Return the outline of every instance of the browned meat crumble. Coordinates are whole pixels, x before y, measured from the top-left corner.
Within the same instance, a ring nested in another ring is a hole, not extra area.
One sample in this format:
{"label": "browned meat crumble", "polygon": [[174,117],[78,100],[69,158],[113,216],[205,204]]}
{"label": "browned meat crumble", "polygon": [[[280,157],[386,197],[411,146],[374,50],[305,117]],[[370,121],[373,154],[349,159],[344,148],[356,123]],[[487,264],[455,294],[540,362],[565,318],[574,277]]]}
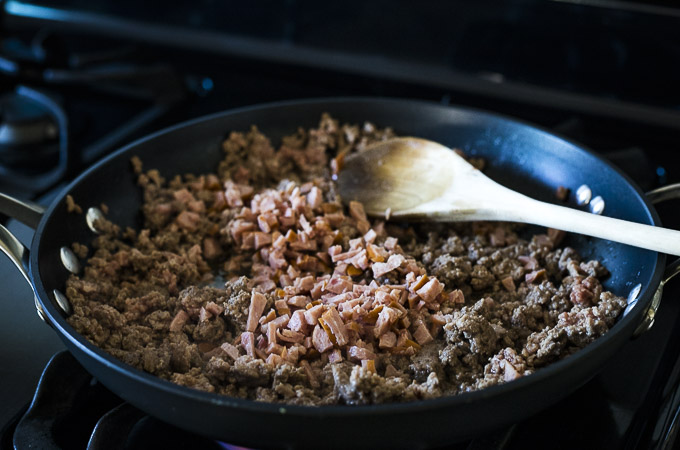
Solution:
{"label": "browned meat crumble", "polygon": [[[234,132],[223,142],[224,159],[214,174],[176,176],[166,181],[155,169],[144,172],[138,158],[132,163],[144,193],[144,229],[124,231],[106,220],[96,224],[102,233],[95,241],[83,275],[69,278],[66,291],[75,311],[68,322],[91,342],[128,364],[174,382],[202,390],[263,401],[310,405],[398,402],[456,394],[514,380],[569,355],[606,333],[626,305],[623,299],[603,290],[600,280],[608,272],[598,261],[583,261],[573,249],[557,247],[565,234],[552,229],[523,241],[518,235],[519,225],[492,223],[401,225],[368,220],[360,203],[342,207],[330,180],[346,153],[363,150],[371,142],[392,137],[394,132],[371,125],[343,125],[324,114],[317,129],[300,130],[284,139],[278,150],[255,127],[247,133]],[[76,243],[77,253],[83,258],[87,249]]]}

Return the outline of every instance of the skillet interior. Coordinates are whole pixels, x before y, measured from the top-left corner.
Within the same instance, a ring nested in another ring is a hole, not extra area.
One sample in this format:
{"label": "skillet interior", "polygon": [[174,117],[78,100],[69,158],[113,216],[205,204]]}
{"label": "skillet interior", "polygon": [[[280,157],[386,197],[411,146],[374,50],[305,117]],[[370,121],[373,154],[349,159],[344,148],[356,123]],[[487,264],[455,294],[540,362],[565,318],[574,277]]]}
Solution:
{"label": "skillet interior", "polygon": [[[576,355],[512,383],[453,397],[408,404],[361,407],[284,407],[222,397],[182,388],[124,365],[85,341],[67,324],[53,303],[52,289],[63,289],[67,273],[59,259],[59,247],[75,242],[88,242],[93,238],[82,215],[67,214],[63,198],[69,192],[83,208],[108,204],[113,222],[139,228],[141,193],[130,168],[129,157],[139,155],[147,168],[158,168],[165,177],[179,173],[212,171],[221,157],[220,142],[230,130],[247,130],[253,123],[276,143],[299,126],[316,126],[321,113],[326,111],[342,121],[358,123],[368,120],[381,127],[392,126],[398,134],[424,137],[463,149],[467,154],[486,157],[489,167],[486,173],[500,183],[540,199],[551,201],[559,184],[573,189],[585,183],[606,200],[605,215],[654,225],[659,219],[638,190],[621,174],[596,157],[574,145],[535,128],[484,113],[419,102],[378,99],[338,99],[276,104],[224,113],[191,122],[134,143],[105,159],[73,182],[51,206],[36,233],[31,254],[31,273],[41,302],[58,333],[81,363],[118,395],[155,416],[194,431],[236,443],[264,446],[278,446],[285,442],[299,446],[316,446],[331,417],[334,426],[356,430],[332,443],[334,447],[351,444],[362,446],[386,445],[385,436],[372,436],[383,424],[391,429],[388,440],[400,446],[437,445],[521,418],[561,398],[587,380],[631,334],[659,282],[664,262],[664,255],[619,244],[572,235],[567,242],[585,257],[598,257],[613,273],[604,286],[625,297],[632,287],[642,283],[642,295],[636,306],[610,333]],[[288,431],[299,427],[301,422],[316,431],[301,436]]]}

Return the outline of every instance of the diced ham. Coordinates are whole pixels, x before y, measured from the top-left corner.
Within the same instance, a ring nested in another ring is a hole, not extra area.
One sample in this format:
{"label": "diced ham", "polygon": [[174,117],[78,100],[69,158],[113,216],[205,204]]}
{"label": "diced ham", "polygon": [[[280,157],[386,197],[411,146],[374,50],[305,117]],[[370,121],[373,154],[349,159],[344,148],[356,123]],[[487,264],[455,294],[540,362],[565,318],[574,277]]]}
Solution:
{"label": "diced ham", "polygon": [[304,214],[301,214],[299,218],[299,222],[302,229],[305,233],[311,237],[314,236],[314,230]]}
{"label": "diced ham", "polygon": [[393,270],[401,266],[401,265],[405,260],[404,256],[400,254],[394,254],[389,257],[388,262],[382,263],[374,263],[372,266],[374,277],[380,277]]}
{"label": "diced ham", "polygon": [[415,292],[426,302],[431,302],[436,299],[443,290],[445,286],[435,278],[431,278],[425,285]]}
{"label": "diced ham", "polygon": [[305,292],[309,292],[314,286],[315,282],[314,277],[310,276],[305,276],[307,277],[297,278],[294,282],[294,286],[297,293]]}
{"label": "diced ham", "polygon": [[247,355],[252,357],[256,357],[255,350],[255,338],[253,332],[245,332],[241,334],[241,344],[245,350]]}
{"label": "diced ham", "polygon": [[323,195],[321,190],[315,186],[311,188],[311,189],[307,195],[307,203],[312,209],[316,209],[320,207],[322,203],[323,199]]}
{"label": "diced ham", "polygon": [[308,324],[313,326],[317,324],[319,317],[321,317],[324,311],[324,305],[316,305],[304,312],[305,319]]}
{"label": "diced ham", "polygon": [[494,230],[489,236],[491,245],[495,247],[500,247],[506,244],[506,239],[505,230],[502,226],[497,226]]}
{"label": "diced ham", "polygon": [[325,213],[324,218],[329,224],[330,225],[335,228],[339,228],[342,224],[344,222],[345,218],[344,214],[340,211],[333,213]]}
{"label": "diced ham", "polygon": [[545,269],[541,269],[539,270],[535,270],[525,275],[525,279],[527,283],[537,283],[541,281],[547,277],[547,274]]}
{"label": "diced ham", "polygon": [[272,320],[271,322],[275,323],[277,327],[286,327],[288,324],[290,320],[290,315],[288,314],[284,314]]}
{"label": "diced ham", "polygon": [[367,253],[365,249],[361,249],[359,253],[352,257],[346,260],[346,261],[350,263],[357,268],[361,269],[362,271],[368,269],[370,262],[368,258]]}
{"label": "diced ham", "polygon": [[213,302],[209,302],[207,303],[206,304],[205,309],[215,316],[218,316],[224,312],[224,308],[221,306]]}
{"label": "diced ham", "polygon": [[192,232],[196,230],[200,221],[200,217],[197,213],[189,211],[182,211],[176,218],[177,223],[180,227]]}
{"label": "diced ham", "polygon": [[424,323],[421,322],[417,327],[413,334],[413,336],[418,344],[424,345],[434,340],[432,336],[426,327]]}
{"label": "diced ham", "polygon": [[331,278],[326,286],[326,290],[335,294],[339,294],[350,291],[351,292],[353,287],[353,283],[350,278],[342,277],[337,277],[335,276]]}
{"label": "diced ham", "polygon": [[208,320],[212,317],[212,314],[205,309],[205,307],[201,307],[199,313],[199,322],[204,322]]}
{"label": "diced ham", "polygon": [[251,332],[255,331],[259,320],[263,313],[267,301],[265,296],[261,293],[253,290],[251,296],[251,300],[248,315],[246,327],[246,331]]}
{"label": "diced ham", "polygon": [[211,260],[216,258],[222,254],[222,249],[219,243],[215,238],[208,237],[203,240],[202,248],[203,246],[203,254],[206,260]]}
{"label": "diced ham", "polygon": [[510,292],[515,292],[516,288],[513,278],[511,276],[507,276],[501,280],[501,283],[506,290]]}
{"label": "diced ham", "polygon": [[312,342],[314,346],[319,353],[322,353],[332,348],[333,348],[333,344],[325,330],[318,324],[314,329],[312,335]]}
{"label": "diced ham", "polygon": [[289,342],[298,343],[302,343],[304,340],[304,334],[288,329],[278,329],[276,332],[277,337],[282,341]]}
{"label": "diced ham", "polygon": [[374,333],[374,337],[379,337],[388,331],[390,327],[393,323],[397,321],[398,315],[396,311],[392,307],[384,306],[380,312],[377,320],[375,324]]}
{"label": "diced ham", "polygon": [[389,250],[394,250],[396,247],[398,242],[397,238],[393,237],[389,237],[385,239],[384,243],[384,247]]}
{"label": "diced ham", "polygon": [[197,200],[189,202],[188,207],[189,210],[196,213],[200,213],[205,212],[205,203],[201,200]]}
{"label": "diced ham", "polygon": [[354,249],[352,250],[348,250],[347,252],[331,255],[331,258],[332,262],[335,262],[347,260],[359,254],[362,250],[363,249]]}
{"label": "diced ham", "polygon": [[366,348],[362,347],[355,346],[351,346],[348,350],[348,356],[355,359],[362,360],[373,360],[377,357],[373,352]]}
{"label": "diced ham", "polygon": [[256,250],[261,248],[272,243],[272,235],[264,232],[253,232],[254,240],[254,244],[253,242],[254,247]]}
{"label": "diced ham", "polygon": [[296,295],[287,300],[288,305],[300,308],[304,308],[310,301],[309,297],[302,295]]}
{"label": "diced ham", "polygon": [[328,355],[328,359],[329,363],[334,363],[341,362],[343,359],[342,353],[341,353],[340,349],[333,349]]}
{"label": "diced ham", "polygon": [[308,327],[307,322],[305,318],[305,310],[297,310],[292,314],[291,318],[288,323],[288,328],[294,331],[305,333]]}
{"label": "diced ham", "polygon": [[516,379],[520,377],[521,376],[519,373],[512,364],[511,364],[506,360],[505,359],[504,370],[504,381],[511,381]]}
{"label": "diced ham", "polygon": [[523,264],[525,269],[532,271],[538,268],[540,266],[539,265],[538,261],[534,258],[530,256],[520,255],[519,257],[518,255],[518,260]]}
{"label": "diced ham", "polygon": [[185,188],[183,188],[173,192],[173,197],[178,201],[186,205],[187,204],[191,202],[196,200],[194,196]]}
{"label": "diced ham", "polygon": [[463,304],[465,303],[465,299],[464,294],[460,289],[457,289],[452,291],[449,295],[449,299],[454,303],[459,304]]}
{"label": "diced ham", "polygon": [[272,353],[270,354],[269,354],[266,360],[266,363],[273,366],[278,366],[282,364],[283,360],[280,355],[276,354],[277,353]]}
{"label": "diced ham", "polygon": [[390,254],[382,247],[375,245],[371,243],[367,243],[366,246],[367,255],[370,260],[374,262],[379,262],[381,263],[387,260]]}
{"label": "diced ham", "polygon": [[224,342],[220,347],[228,356],[235,360],[239,357],[239,352],[237,348],[233,345],[227,342]]}
{"label": "diced ham", "polygon": [[363,237],[364,241],[368,244],[372,244],[375,240],[377,236],[377,234],[374,229],[370,229],[369,231],[365,233]]}
{"label": "diced ham", "polygon": [[270,321],[266,323],[266,325],[262,327],[264,328],[262,329],[266,331],[267,339],[270,345],[271,344],[276,344],[277,342],[277,335],[278,323],[277,325],[274,321]]}
{"label": "diced ham", "polygon": [[386,349],[393,348],[396,344],[397,338],[395,333],[388,331],[380,336],[378,347],[382,349]]}
{"label": "diced ham", "polygon": [[169,332],[177,332],[181,331],[188,320],[190,316],[183,310],[179,310],[171,322],[169,326]]}
{"label": "diced ham", "polygon": [[339,313],[335,307],[331,307],[321,315],[328,327],[335,338],[339,346],[345,346],[348,342],[348,335],[346,327]]}

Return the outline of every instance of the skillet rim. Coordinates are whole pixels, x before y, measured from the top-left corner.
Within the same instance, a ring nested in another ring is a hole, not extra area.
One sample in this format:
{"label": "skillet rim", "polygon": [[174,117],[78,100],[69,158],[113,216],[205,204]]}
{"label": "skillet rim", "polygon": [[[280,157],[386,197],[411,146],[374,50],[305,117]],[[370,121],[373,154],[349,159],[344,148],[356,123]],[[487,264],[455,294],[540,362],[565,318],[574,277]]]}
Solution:
{"label": "skillet rim", "polygon": [[408,414],[418,411],[458,407],[492,397],[499,397],[521,391],[560,375],[565,369],[578,364],[626,330],[628,336],[639,323],[633,323],[648,305],[660,283],[666,260],[666,255],[658,252],[648,287],[642,291],[636,304],[626,316],[619,319],[610,331],[573,355],[542,368],[531,374],[513,381],[470,392],[419,401],[356,406],[338,405],[308,406],[261,402],[206,392],[176,384],[128,365],[90,343],[70,326],[54,304],[40,279],[39,268],[39,250],[42,233],[55,209],[62,205],[66,196],[92,173],[112,160],[162,135],[173,133],[209,121],[261,110],[310,105],[316,106],[345,104],[388,103],[404,107],[409,105],[460,112],[468,116],[488,118],[496,124],[518,125],[525,130],[539,133],[545,137],[560,140],[597,161],[621,177],[626,184],[633,189],[641,200],[649,223],[658,226],[660,222],[657,212],[641,190],[625,173],[588,148],[551,131],[516,118],[480,109],[409,98],[352,96],[348,97],[327,97],[280,101],[251,105],[217,112],[178,123],[140,138],[111,153],[88,168],[60,191],[45,212],[36,230],[31,246],[29,271],[39,302],[45,311],[52,326],[62,339],[66,339],[100,364],[149,388],[158,389],[167,395],[177,395],[206,403],[257,413],[282,414],[304,417],[341,417],[363,415],[367,413],[385,415]]}

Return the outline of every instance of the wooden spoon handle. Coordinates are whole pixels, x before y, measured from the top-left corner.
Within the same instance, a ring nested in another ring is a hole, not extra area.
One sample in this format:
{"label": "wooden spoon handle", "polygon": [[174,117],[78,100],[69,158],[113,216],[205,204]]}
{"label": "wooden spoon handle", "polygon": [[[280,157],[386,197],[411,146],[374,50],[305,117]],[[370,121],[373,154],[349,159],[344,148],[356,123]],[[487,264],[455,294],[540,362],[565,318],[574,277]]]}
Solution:
{"label": "wooden spoon handle", "polygon": [[533,200],[525,197],[521,207],[503,211],[496,214],[499,220],[505,220],[531,223],[561,230],[592,236],[664,253],[680,256],[680,231],[631,222],[584,212],[574,209]]}

